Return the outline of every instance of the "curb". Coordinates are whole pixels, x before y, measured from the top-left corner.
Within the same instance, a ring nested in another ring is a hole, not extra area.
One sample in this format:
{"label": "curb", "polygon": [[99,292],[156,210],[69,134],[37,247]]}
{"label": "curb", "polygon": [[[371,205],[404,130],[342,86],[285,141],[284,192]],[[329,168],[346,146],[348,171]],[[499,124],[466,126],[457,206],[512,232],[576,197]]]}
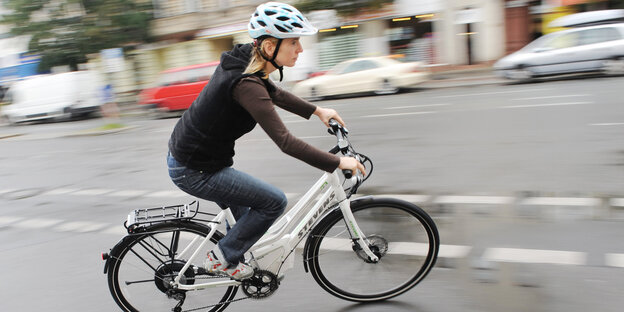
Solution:
{"label": "curb", "polygon": [[16,137],[24,135],[24,133],[11,133],[9,134],[0,134],[0,139],[3,139]]}
{"label": "curb", "polygon": [[120,128],[105,130],[89,129],[62,135],[64,137],[71,137],[90,136],[94,136],[110,134],[116,133],[120,132],[137,128],[137,126],[131,126],[125,126]]}

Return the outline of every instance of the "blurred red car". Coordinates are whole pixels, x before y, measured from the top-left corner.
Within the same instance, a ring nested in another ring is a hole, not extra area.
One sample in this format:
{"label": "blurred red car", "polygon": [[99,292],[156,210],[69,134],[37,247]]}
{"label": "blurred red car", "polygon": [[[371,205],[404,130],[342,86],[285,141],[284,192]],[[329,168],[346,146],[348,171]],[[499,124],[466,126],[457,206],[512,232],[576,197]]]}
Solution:
{"label": "blurred red car", "polygon": [[186,110],[192,103],[207,83],[219,64],[219,61],[194,65],[170,69],[162,72],[159,77],[157,87],[145,89],[139,94],[139,104],[146,105],[146,108],[153,109],[162,112],[169,112]]}

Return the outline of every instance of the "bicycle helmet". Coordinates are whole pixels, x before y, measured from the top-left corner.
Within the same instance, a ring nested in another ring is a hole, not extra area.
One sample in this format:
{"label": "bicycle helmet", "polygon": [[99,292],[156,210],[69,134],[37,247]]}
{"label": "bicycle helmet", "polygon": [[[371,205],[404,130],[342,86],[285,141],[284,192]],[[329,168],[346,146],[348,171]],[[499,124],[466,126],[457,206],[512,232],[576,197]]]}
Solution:
{"label": "bicycle helmet", "polygon": [[316,34],[318,30],[313,26],[310,23],[297,9],[290,5],[277,2],[268,2],[258,6],[252,15],[248,27],[248,31],[251,37],[255,39],[264,36],[271,36],[280,39],[292,38]]}
{"label": "bicycle helmet", "polygon": [[283,39],[316,34],[318,30],[313,26],[309,22],[297,9],[290,5],[277,2],[268,2],[258,6],[252,15],[248,27],[248,31],[251,37],[255,39],[254,43],[255,47],[259,49],[263,39],[270,36],[278,39],[272,58],[267,57],[261,50],[260,55],[278,69],[280,74],[280,82],[283,78],[283,67],[275,62],[277,55]]}

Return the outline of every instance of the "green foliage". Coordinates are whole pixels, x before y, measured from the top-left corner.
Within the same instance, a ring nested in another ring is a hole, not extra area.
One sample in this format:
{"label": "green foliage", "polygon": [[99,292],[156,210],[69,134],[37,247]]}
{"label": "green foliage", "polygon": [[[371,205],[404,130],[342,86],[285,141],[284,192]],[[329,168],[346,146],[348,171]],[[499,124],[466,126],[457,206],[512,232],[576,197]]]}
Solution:
{"label": "green foliage", "polygon": [[45,71],[56,65],[68,65],[74,69],[81,63],[87,62],[87,54],[97,53],[103,49],[117,47],[131,47],[137,44],[150,41],[148,30],[151,15],[151,1],[113,0],[4,0],[4,6],[12,12],[2,16],[0,23],[10,25],[12,35],[32,35],[29,45],[29,52],[41,55],[40,71]]}
{"label": "green foliage", "polygon": [[393,3],[395,0],[299,0],[295,5],[301,12],[308,12],[314,10],[334,9],[341,15],[354,15],[363,11],[370,10],[379,9],[385,5]]}

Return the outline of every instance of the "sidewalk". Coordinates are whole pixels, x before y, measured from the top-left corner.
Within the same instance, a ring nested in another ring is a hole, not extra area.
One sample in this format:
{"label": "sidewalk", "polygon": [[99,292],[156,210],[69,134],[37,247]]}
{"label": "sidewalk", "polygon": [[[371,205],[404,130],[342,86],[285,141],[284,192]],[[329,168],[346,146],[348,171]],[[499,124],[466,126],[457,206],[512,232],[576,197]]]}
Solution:
{"label": "sidewalk", "polygon": [[431,75],[431,80],[421,84],[419,87],[426,89],[433,88],[442,88],[459,87],[483,85],[500,84],[507,82],[507,80],[496,76],[492,67],[492,62],[469,65],[436,65],[430,67]]}

